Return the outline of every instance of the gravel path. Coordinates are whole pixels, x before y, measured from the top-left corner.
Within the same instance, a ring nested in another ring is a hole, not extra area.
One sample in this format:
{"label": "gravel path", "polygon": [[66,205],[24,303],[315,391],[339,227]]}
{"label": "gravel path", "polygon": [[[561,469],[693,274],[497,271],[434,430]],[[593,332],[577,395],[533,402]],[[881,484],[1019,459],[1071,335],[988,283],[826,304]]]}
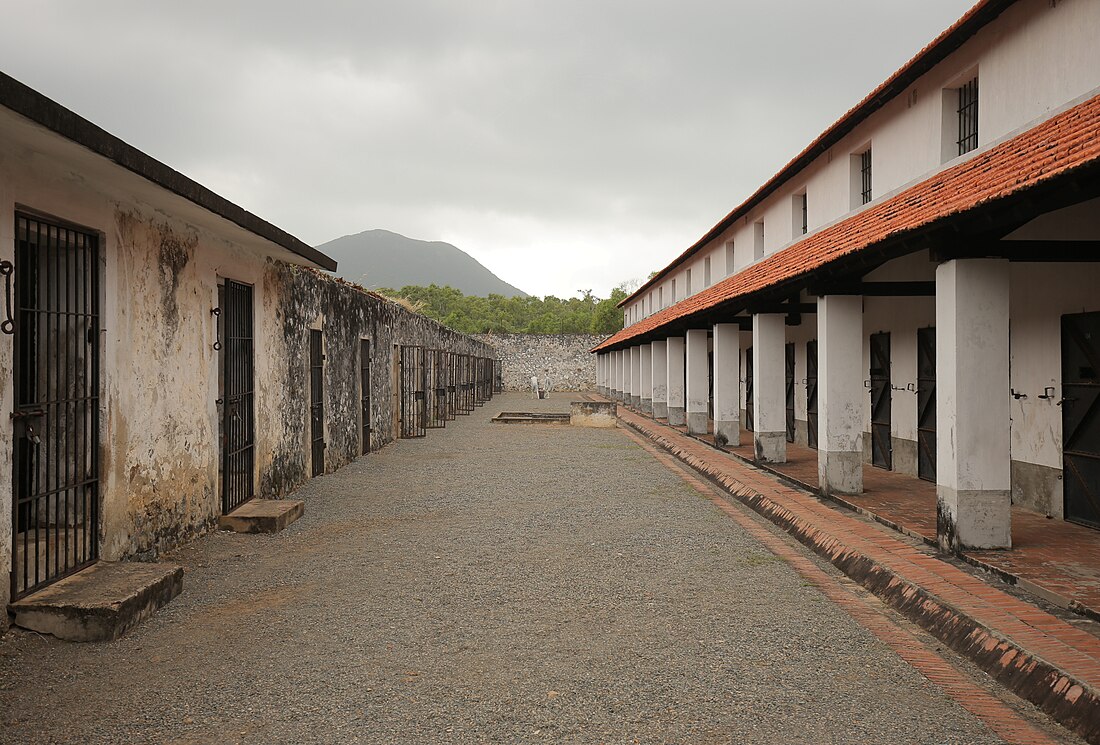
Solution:
{"label": "gravel path", "polygon": [[402,441],[301,489],[306,516],[279,536],[210,535],[167,557],[187,567],[184,595],[120,641],[76,646],[16,630],[0,641],[0,742],[373,742],[994,743],[997,738],[670,471],[617,430],[489,424],[489,416],[502,410],[567,409],[568,395],[541,402],[512,393],[420,441]]}

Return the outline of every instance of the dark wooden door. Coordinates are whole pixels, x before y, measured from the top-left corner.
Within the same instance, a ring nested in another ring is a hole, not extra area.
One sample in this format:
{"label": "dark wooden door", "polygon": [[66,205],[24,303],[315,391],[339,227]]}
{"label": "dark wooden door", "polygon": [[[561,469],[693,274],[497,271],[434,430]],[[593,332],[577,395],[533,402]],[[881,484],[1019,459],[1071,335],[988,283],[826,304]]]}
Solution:
{"label": "dark wooden door", "polygon": [[818,376],[818,344],[816,339],[806,342],[806,358],[807,372],[806,379],[807,401],[807,443],[810,448],[817,449],[818,445],[818,394],[817,390]]}
{"label": "dark wooden door", "polygon": [[323,375],[324,369],[323,339],[321,330],[310,330],[310,390],[311,454],[312,476],[318,476],[324,473],[324,455],[326,445],[324,439]]}
{"label": "dark wooden door", "polygon": [[795,439],[795,343],[786,343],[785,348],[785,428],[787,442],[793,443]]}
{"label": "dark wooden door", "polygon": [[870,372],[872,464],[881,468],[892,469],[891,417],[892,395],[890,357],[890,333],[877,333],[870,336]]}
{"label": "dark wooden door", "polygon": [[754,431],[754,406],[753,399],[754,395],[753,364],[753,350],[750,346],[745,353],[746,364],[745,373],[745,387],[746,405],[745,427],[747,431]]}
{"label": "dark wooden door", "polygon": [[1100,312],[1062,316],[1062,396],[1064,511],[1066,519],[1092,527],[1100,527]]}
{"label": "dark wooden door", "polygon": [[937,414],[936,409],[936,341],[935,328],[918,329],[917,338],[918,347],[917,364],[917,426],[918,448],[918,477],[935,483],[937,462],[936,441]]}

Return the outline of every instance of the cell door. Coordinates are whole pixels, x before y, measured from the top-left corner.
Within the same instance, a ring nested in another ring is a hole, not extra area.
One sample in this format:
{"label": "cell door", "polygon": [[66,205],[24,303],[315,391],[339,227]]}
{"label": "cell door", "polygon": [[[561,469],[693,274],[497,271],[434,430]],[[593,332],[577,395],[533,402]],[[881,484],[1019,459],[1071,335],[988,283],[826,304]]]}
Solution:
{"label": "cell door", "polygon": [[888,470],[892,468],[891,415],[892,395],[890,357],[890,333],[877,333],[870,336],[870,372],[872,464]]}
{"label": "cell door", "polygon": [[222,512],[228,513],[254,497],[254,469],[255,447],[254,406],[253,287],[227,279],[220,289],[219,320],[222,327],[220,352],[222,376]]}
{"label": "cell door", "polygon": [[936,428],[937,424],[936,401],[936,339],[935,328],[918,329],[917,336],[918,351],[917,362],[917,421],[918,451],[918,477],[931,482],[936,482],[937,455],[936,450]]}
{"label": "cell door", "polygon": [[795,343],[786,343],[785,348],[785,429],[787,442],[793,443],[795,439]]}
{"label": "cell door", "polygon": [[806,342],[806,350],[807,372],[806,379],[807,401],[807,445],[812,449],[817,449],[818,445],[818,347],[817,339]]}
{"label": "cell door", "polygon": [[99,515],[99,254],[97,236],[19,213],[15,218],[14,288],[8,298],[13,324],[5,322],[3,329],[14,334],[13,399],[13,555],[10,596],[15,600],[94,563],[98,557]]}
{"label": "cell door", "polygon": [[1062,316],[1062,403],[1064,512],[1066,519],[1092,527],[1100,527],[1100,312]]}
{"label": "cell door", "polygon": [[370,453],[371,419],[371,386],[370,363],[370,339],[360,339],[360,405],[361,413],[361,455]]}
{"label": "cell door", "polygon": [[323,475],[325,468],[324,411],[324,359],[322,330],[310,330],[309,342],[310,350],[310,404],[311,472],[313,476]]}
{"label": "cell door", "polygon": [[447,407],[444,362],[444,354],[442,350],[434,349],[425,350],[426,370],[426,392],[428,400],[426,406],[427,413],[426,422],[426,428],[444,428],[447,420],[446,411]]}
{"label": "cell door", "polygon": [[425,352],[424,347],[414,346],[401,346],[400,353],[401,394],[400,401],[401,421],[400,437],[405,438],[416,438],[426,436],[426,387]]}
{"label": "cell door", "polygon": [[745,423],[745,427],[747,431],[754,431],[754,404],[753,353],[753,349],[750,347],[746,349],[745,356],[746,363],[745,372],[745,406],[746,410]]}

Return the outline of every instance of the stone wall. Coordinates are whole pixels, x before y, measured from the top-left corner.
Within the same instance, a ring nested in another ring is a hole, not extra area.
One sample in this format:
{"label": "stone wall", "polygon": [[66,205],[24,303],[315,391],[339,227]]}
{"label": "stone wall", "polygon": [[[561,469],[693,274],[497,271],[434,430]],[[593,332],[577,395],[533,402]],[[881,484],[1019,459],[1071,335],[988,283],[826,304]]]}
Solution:
{"label": "stone wall", "polygon": [[553,390],[587,391],[595,389],[596,357],[588,351],[604,340],[604,335],[575,334],[557,335],[507,334],[484,334],[474,337],[496,348],[498,358],[502,359],[503,382],[506,390],[530,390],[530,377],[538,376],[540,381],[548,380]]}

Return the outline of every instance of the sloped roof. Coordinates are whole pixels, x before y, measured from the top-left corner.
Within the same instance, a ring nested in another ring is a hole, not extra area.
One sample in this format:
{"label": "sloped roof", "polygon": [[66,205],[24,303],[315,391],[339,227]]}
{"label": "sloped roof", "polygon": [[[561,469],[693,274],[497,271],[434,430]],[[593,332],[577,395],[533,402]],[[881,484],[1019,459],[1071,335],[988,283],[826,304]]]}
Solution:
{"label": "sloped roof", "polygon": [[132,172],[152,183],[193,203],[257,236],[277,245],[323,269],[336,270],[336,261],[292,235],[239,206],[129,144],[56,102],[0,71],[0,105],[51,131]]}
{"label": "sloped roof", "polygon": [[983,27],[993,20],[1018,0],[981,0],[952,25],[820,135],[747,199],[728,214],[697,241],[617,305],[621,307],[640,295],[667,276],[668,272],[695,254],[768,197],[861,123],[906,89],[921,76],[957,49]]}
{"label": "sloped roof", "polygon": [[893,197],[818,232],[750,266],[703,291],[623,329],[594,348],[593,352],[611,348],[677,321],[789,281],[804,278],[827,265],[870,248],[882,242],[1032,188],[1083,167],[1100,164],[1100,96],[1095,96],[1012,138],[903,191]]}

